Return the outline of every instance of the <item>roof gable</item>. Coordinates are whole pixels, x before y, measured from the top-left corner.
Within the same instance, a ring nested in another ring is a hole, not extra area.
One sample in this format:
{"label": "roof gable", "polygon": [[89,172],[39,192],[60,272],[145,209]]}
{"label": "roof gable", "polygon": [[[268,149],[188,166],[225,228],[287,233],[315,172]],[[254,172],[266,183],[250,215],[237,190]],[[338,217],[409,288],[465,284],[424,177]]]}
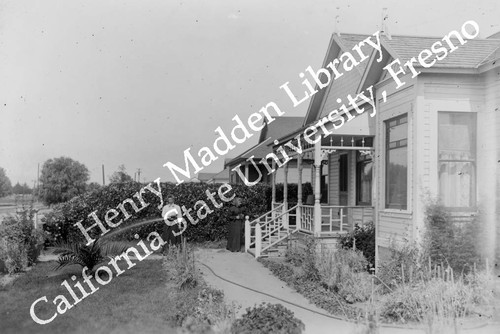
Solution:
{"label": "roof gable", "polygon": [[[317,93],[312,98],[302,125],[304,126],[316,120],[323,114],[323,110],[326,106],[334,108],[340,104],[336,101],[337,97],[332,97],[327,101],[330,90],[334,89],[336,92],[338,88],[345,90],[353,91],[352,88],[357,88],[353,82],[360,79],[367,65],[366,59],[356,66],[356,68],[348,72],[340,71],[344,75],[336,80],[331,80],[327,88],[320,89],[316,86]],[[321,68],[326,68],[332,75],[332,71],[325,66],[340,56],[342,52],[352,52],[355,58],[360,59],[356,51],[353,51],[353,47],[360,44],[364,40],[370,35],[354,34],[333,34],[331,38],[325,59]],[[368,57],[373,49],[370,45],[363,43],[360,47],[361,51]],[[350,87],[345,87],[346,80],[350,82]],[[339,68],[340,64],[336,67]]]}
{"label": "roof gable", "polygon": [[267,145],[271,144],[275,140],[280,138],[295,130],[301,126],[303,119],[302,117],[276,117],[273,122],[264,124],[264,128],[261,131],[258,143],[254,146],[232,159],[224,162],[224,169],[227,166],[234,165],[253,156],[257,159],[264,158],[267,154],[272,152],[272,148]]}
{"label": "roof gable", "polygon": [[[451,40],[454,45],[458,47],[454,52],[448,52],[445,58],[436,62],[431,68],[469,68],[473,69],[477,68],[488,60],[492,54],[499,50],[500,46],[500,40],[494,39],[466,39],[466,43],[461,45],[457,38],[452,37]],[[413,57],[417,58],[420,52],[425,49],[430,49],[433,44],[438,41],[442,41],[443,46],[449,51],[447,43],[443,41],[441,37],[398,36],[392,36],[392,39],[382,37],[382,44],[394,58],[398,58],[402,64]],[[416,61],[415,68],[422,66]]]}

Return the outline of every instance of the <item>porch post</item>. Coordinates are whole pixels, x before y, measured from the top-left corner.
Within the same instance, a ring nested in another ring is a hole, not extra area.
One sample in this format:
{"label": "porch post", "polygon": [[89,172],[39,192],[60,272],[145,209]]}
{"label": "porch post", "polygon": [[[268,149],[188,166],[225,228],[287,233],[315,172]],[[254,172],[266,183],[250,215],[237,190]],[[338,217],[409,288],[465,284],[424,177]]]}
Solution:
{"label": "porch post", "polygon": [[245,226],[244,230],[245,236],[245,252],[248,252],[251,240],[251,233],[250,229],[251,229],[249,218],[249,216],[245,216]]}
{"label": "porch post", "polygon": [[320,200],[321,192],[320,188],[321,166],[321,136],[316,134],[315,140],[316,140],[314,148],[314,158],[315,176],[314,180],[315,184],[314,193],[314,235],[319,238],[321,231],[321,207]]}
{"label": "porch post", "polygon": [[[284,180],[283,199],[283,213],[287,211],[288,209],[288,205],[287,201],[288,195],[288,183],[287,185],[288,177],[288,162],[284,167]],[[288,214],[285,214],[283,217],[284,226],[287,230],[288,226]]]}
{"label": "porch post", "polygon": [[285,164],[284,169],[284,180],[283,197],[283,202],[287,202],[288,190],[287,180],[288,176],[288,164]]}
{"label": "porch post", "polygon": [[310,176],[311,184],[312,185],[314,185],[314,176],[315,178],[314,169],[314,162],[311,166],[310,164],[311,169],[310,167],[311,174]]}
{"label": "porch post", "polygon": [[302,195],[302,156],[298,154],[297,159],[298,180],[297,191],[297,201],[298,205],[296,211],[296,230],[297,228],[298,230],[301,225],[301,217]]}
{"label": "porch post", "polygon": [[297,160],[298,179],[297,190],[297,200],[298,204],[302,204],[302,159],[301,155],[298,155]]}
{"label": "porch post", "polygon": [[249,179],[249,167],[248,163],[249,162],[245,163],[245,178],[247,181],[251,181]]}
{"label": "porch post", "polygon": [[273,206],[276,201],[276,174],[277,172],[276,167],[276,163],[274,159],[272,159],[272,167],[273,173],[271,174],[272,190],[272,198],[271,209],[275,209],[274,208]]}

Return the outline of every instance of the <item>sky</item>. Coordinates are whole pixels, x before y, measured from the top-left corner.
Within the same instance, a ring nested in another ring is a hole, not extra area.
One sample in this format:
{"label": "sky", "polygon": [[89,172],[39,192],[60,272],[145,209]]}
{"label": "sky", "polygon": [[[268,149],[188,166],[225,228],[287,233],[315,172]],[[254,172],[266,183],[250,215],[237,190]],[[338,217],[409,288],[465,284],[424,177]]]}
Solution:
{"label": "sky", "polygon": [[[173,175],[163,166],[168,160],[182,167],[186,148],[196,152],[216,139],[215,128],[230,130],[234,125],[232,119],[236,114],[243,120],[271,101],[277,103],[288,116],[305,116],[307,102],[294,108],[280,86],[287,82],[297,85],[302,81],[297,75],[307,67],[320,68],[331,36],[336,27],[340,32],[371,34],[380,29],[382,9],[387,7],[389,31],[394,34],[441,36],[462,26],[465,21],[474,20],[479,24],[481,38],[500,31],[500,0],[459,1],[455,0],[428,1],[292,0],[204,0],[197,1],[151,0],[120,1],[116,0],[30,0],[0,0],[0,163],[13,183],[33,183],[37,176],[37,166],[51,158],[67,156],[86,165],[90,172],[90,181],[102,183],[101,165],[105,166],[106,180],[123,163],[131,176],[140,167],[142,181],[150,181],[159,177],[164,181],[174,181]],[[236,156],[256,143],[259,137],[255,135],[227,155]],[[224,158],[220,158],[202,171],[215,172],[222,170]]]}

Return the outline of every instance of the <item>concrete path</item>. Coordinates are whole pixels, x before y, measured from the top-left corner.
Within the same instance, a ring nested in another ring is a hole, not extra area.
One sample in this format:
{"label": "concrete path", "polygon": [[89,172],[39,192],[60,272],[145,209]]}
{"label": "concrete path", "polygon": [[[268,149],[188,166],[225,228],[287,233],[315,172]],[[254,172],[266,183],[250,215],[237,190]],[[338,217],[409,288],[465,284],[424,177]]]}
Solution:
{"label": "concrete path", "polygon": [[[305,334],[342,333],[365,333],[363,327],[349,322],[330,318],[326,311],[313,305],[304,297],[296,292],[279,279],[271,274],[269,270],[254,259],[251,255],[243,253],[232,253],[228,251],[219,249],[204,249],[196,251],[196,258],[200,263],[199,267],[202,272],[207,283],[213,287],[224,291],[226,297],[229,302],[234,301],[242,306],[239,313],[244,313],[247,307],[251,307],[262,302],[279,303],[294,312],[295,316],[301,320],[306,326]],[[380,334],[412,333],[424,333],[423,330],[401,328],[381,327]],[[500,326],[487,326],[480,328],[460,331],[463,333],[473,334],[480,333],[500,333]],[[262,294],[262,292],[281,299],[281,300]],[[294,305],[300,305],[302,308]],[[210,267],[209,269],[203,265]]]}

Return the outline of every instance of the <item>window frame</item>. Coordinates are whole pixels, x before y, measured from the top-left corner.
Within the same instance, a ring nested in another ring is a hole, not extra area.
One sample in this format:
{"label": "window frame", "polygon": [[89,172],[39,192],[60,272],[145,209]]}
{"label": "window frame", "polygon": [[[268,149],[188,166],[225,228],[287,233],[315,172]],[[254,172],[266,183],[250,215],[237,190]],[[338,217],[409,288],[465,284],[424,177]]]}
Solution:
{"label": "window frame", "polygon": [[[362,155],[358,150],[356,160],[356,205],[365,206],[372,206],[373,200],[372,190],[373,188],[373,174],[374,162],[372,157],[368,155]],[[362,192],[361,175],[362,167],[368,164],[372,164],[372,169],[371,171],[372,175],[372,179],[369,186],[369,202],[362,201],[360,198]]]}
{"label": "window frame", "polygon": [[[437,166],[438,196],[442,200],[440,180],[440,168],[441,162],[467,162],[471,163],[474,169],[474,174],[472,178],[473,185],[471,191],[471,203],[467,206],[456,207],[454,206],[444,206],[448,211],[455,212],[473,212],[477,211],[477,163],[477,113],[469,111],[451,111],[439,110],[437,113],[437,122],[436,122],[438,138],[437,139]],[[465,159],[461,160],[457,159],[440,159],[440,144],[441,138],[439,129],[440,125],[439,118],[439,114],[451,114],[462,115],[464,114],[472,116],[473,126],[472,124],[474,137],[473,140],[473,159]]]}
{"label": "window frame", "polygon": [[[384,198],[385,202],[384,205],[384,209],[387,210],[408,211],[410,202],[409,204],[408,188],[409,180],[408,173],[410,161],[409,156],[409,129],[410,131],[409,113],[403,113],[394,117],[384,120],[385,129],[385,153],[384,151],[385,159],[385,171],[384,190],[385,194]],[[402,147],[406,148],[406,195],[406,202],[404,205],[398,204],[399,208],[389,203],[389,185],[388,183],[389,179],[388,175],[389,171],[389,151]],[[390,129],[401,124],[407,124],[407,130],[405,139],[401,139],[396,141],[397,142],[396,147],[390,147],[393,142],[389,142],[390,138],[390,134],[389,133]],[[397,123],[394,126],[389,124],[395,122]],[[404,123],[401,122],[402,119],[406,119]]]}

